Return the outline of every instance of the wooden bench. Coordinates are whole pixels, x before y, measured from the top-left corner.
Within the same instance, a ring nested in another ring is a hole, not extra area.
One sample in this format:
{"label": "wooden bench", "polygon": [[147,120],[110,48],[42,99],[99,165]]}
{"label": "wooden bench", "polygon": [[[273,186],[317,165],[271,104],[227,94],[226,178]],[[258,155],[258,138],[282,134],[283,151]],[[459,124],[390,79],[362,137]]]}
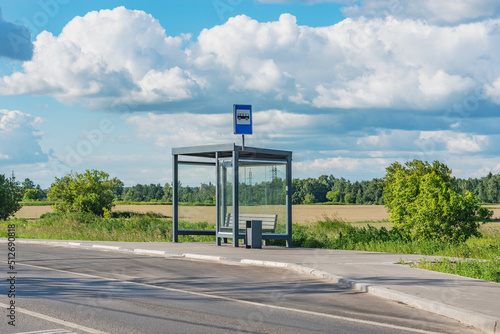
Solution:
{"label": "wooden bench", "polygon": [[[246,230],[246,221],[253,220],[257,220],[262,221],[262,233],[274,233],[276,228],[277,218],[277,214],[257,214],[243,213],[239,215],[239,222],[238,226],[240,230]],[[232,214],[228,213],[225,219],[225,223],[222,227],[232,229],[233,222],[232,221]]]}

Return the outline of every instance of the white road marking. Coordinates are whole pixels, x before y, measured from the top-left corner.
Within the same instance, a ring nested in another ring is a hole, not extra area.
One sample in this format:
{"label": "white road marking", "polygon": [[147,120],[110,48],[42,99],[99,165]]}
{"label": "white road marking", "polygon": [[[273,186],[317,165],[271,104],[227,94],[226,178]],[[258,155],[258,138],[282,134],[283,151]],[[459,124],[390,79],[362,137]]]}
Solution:
{"label": "white road marking", "polygon": [[[108,334],[98,330],[83,326],[67,321],[48,316],[43,314],[27,310],[23,308],[16,307],[16,312],[23,313],[35,317],[48,321],[79,330],[93,334]],[[6,304],[0,303],[0,307],[6,308],[10,306]],[[37,331],[33,333],[38,333]],[[18,265],[20,264],[15,264]]]}
{"label": "white road marking", "polygon": [[64,329],[51,329],[49,330],[45,330],[28,332],[16,333],[14,334],[78,334]]}
{"label": "white road marking", "polygon": [[[41,269],[82,276],[91,278],[104,279],[121,283],[141,286],[175,292],[185,293],[193,295],[222,300],[245,304],[255,306],[262,308],[271,308],[285,311],[294,312],[310,315],[323,317],[340,320],[388,328],[426,334],[439,334],[439,332],[428,331],[390,324],[367,320],[357,319],[347,317],[328,314],[280,306],[242,300],[227,297],[212,295],[204,293],[190,291],[181,289],[164,287],[143,283],[134,282],[101,276],[74,272],[66,270],[56,269],[34,265],[19,263],[17,265],[26,266]],[[104,333],[99,331],[91,332],[88,333]],[[63,325],[67,325],[65,321]],[[4,306],[1,303],[0,306]]]}

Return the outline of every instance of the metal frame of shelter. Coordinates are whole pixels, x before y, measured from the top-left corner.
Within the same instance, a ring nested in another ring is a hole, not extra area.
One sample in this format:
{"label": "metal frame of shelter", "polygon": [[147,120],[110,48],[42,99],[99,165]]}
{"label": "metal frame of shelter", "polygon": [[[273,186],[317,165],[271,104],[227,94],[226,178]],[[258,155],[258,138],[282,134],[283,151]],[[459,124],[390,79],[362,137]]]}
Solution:
{"label": "metal frame of shelter", "polygon": [[[251,161],[266,163],[273,163],[285,164],[286,172],[285,182],[286,188],[285,194],[286,200],[286,233],[262,233],[262,240],[285,240],[287,247],[292,247],[292,151],[287,151],[241,146],[232,143],[227,144],[172,148],[173,164],[173,197],[172,201],[173,207],[173,242],[178,242],[178,235],[216,235],[216,244],[220,246],[222,241],[232,237],[234,247],[238,247],[239,239],[245,239],[245,234],[240,232],[239,227],[239,219],[233,219],[232,232],[225,231],[221,231],[220,224],[222,213],[220,207],[221,201],[220,188],[220,183],[221,174],[219,171],[221,160],[232,161],[232,213],[233,217],[239,217],[239,164],[240,160]],[[211,165],[215,167],[216,179],[216,230],[180,230],[179,227],[178,215],[179,165]],[[197,158],[199,161],[187,160],[180,160],[179,157],[186,157]]]}

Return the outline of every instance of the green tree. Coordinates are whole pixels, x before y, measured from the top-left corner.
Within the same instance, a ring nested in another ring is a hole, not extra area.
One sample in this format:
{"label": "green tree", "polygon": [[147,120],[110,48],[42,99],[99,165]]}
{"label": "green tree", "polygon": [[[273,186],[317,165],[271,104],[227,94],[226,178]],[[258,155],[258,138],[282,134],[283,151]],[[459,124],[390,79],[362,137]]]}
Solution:
{"label": "green tree", "polygon": [[326,197],[330,202],[338,202],[339,200],[339,191],[338,191],[331,190],[327,192]]}
{"label": "green tree", "polygon": [[116,188],[114,192],[115,198],[116,200],[120,200],[124,199],[122,197],[124,190],[124,183],[120,180],[119,179]]}
{"label": "green tree", "polygon": [[488,221],[492,215],[492,211],[482,208],[477,198],[468,191],[464,194],[460,193],[455,181],[451,174],[451,170],[445,165],[437,161],[432,164],[418,160],[413,160],[402,165],[397,162],[386,168],[386,174],[384,180],[384,199],[394,228],[400,231],[403,235],[418,240],[432,239],[447,242],[462,242],[473,236],[480,236],[478,229],[481,221]]}
{"label": "green tree", "polygon": [[26,189],[24,192],[23,201],[37,201],[41,200],[42,196],[43,196],[41,191],[38,189]]}
{"label": "green tree", "polygon": [[83,174],[71,173],[61,178],[57,178],[49,190],[49,199],[61,201],[62,202],[55,205],[55,210],[61,212],[90,212],[103,217],[105,212],[109,212],[113,206],[113,202],[117,189],[122,182],[116,178],[110,179],[108,174],[102,171],[92,170],[86,170]]}
{"label": "green tree", "polygon": [[0,175],[0,219],[5,220],[21,208],[20,202],[23,195],[23,191],[19,184],[14,177],[6,178],[5,175]]}
{"label": "green tree", "polygon": [[353,204],[354,202],[354,200],[351,194],[352,193],[346,193],[344,197],[344,202],[348,204]]}
{"label": "green tree", "polygon": [[35,185],[33,181],[32,182],[29,178],[25,178],[25,179],[22,184],[22,186],[23,190],[34,189],[35,189]]}
{"label": "green tree", "polygon": [[306,194],[303,204],[312,204],[316,202],[316,198],[315,197],[312,193],[307,193],[309,194]]}
{"label": "green tree", "polygon": [[296,205],[298,204],[302,204],[305,199],[305,194],[306,196],[305,190],[303,185],[304,181],[300,179],[293,179],[292,182],[292,204]]}
{"label": "green tree", "polygon": [[172,194],[173,190],[169,183],[165,183],[165,185],[163,188],[164,195],[163,196],[161,200],[165,202],[171,202],[172,200]]}

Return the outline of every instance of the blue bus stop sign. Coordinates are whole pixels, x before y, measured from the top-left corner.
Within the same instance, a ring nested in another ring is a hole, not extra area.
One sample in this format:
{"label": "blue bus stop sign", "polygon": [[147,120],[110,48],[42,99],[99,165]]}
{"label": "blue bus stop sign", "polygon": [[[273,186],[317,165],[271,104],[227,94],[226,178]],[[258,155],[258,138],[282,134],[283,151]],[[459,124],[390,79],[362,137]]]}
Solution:
{"label": "blue bus stop sign", "polygon": [[233,107],[233,124],[234,134],[242,134],[240,135],[248,134],[252,134],[252,109],[251,105],[239,105],[235,104]]}

